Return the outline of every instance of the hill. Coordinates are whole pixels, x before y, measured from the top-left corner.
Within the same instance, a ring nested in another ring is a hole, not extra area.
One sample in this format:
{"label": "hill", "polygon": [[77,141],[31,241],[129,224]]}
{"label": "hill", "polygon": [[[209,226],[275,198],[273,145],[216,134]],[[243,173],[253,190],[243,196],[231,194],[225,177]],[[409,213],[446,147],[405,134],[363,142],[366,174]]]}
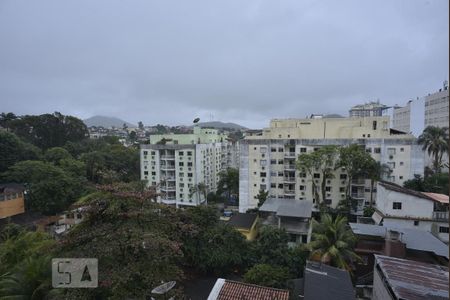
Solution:
{"label": "hill", "polygon": [[93,126],[101,126],[107,128],[111,127],[122,128],[124,123],[129,127],[138,127],[134,124],[132,124],[121,119],[115,117],[99,116],[97,115],[84,120],[83,121],[88,127]]}
{"label": "hill", "polygon": [[243,126],[233,123],[230,122],[226,123],[218,121],[214,121],[210,122],[202,122],[197,124],[202,127],[207,127],[219,129],[225,129],[242,130],[246,130],[247,128]]}

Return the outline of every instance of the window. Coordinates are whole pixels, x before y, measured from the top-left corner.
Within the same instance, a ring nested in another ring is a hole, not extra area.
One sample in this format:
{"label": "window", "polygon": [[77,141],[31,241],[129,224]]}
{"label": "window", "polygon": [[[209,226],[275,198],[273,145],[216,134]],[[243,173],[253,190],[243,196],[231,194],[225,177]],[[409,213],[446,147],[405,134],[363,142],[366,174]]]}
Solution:
{"label": "window", "polygon": [[340,187],[339,191],[342,193],[346,192],[345,191],[345,187]]}
{"label": "window", "polygon": [[260,172],[260,177],[266,177],[266,172]]}
{"label": "window", "polygon": [[284,152],[284,149],[281,147],[279,147],[278,150],[278,152]]}
{"label": "window", "polygon": [[366,152],[368,153],[372,153],[372,148],[366,148]]}
{"label": "window", "polygon": [[260,166],[266,166],[267,164],[267,160],[260,160]]}
{"label": "window", "polygon": [[277,176],[277,173],[275,171],[271,171],[270,174],[270,176],[274,176],[273,177]]}
{"label": "window", "polygon": [[148,175],[148,171],[144,171],[144,175]]}
{"label": "window", "polygon": [[256,146],[255,148],[254,146],[254,150],[257,150]]}
{"label": "window", "polygon": [[374,148],[374,153],[378,153],[377,154],[381,153],[381,148],[377,147]]}
{"label": "window", "polygon": [[187,165],[188,167],[192,167],[193,163],[192,165],[192,162],[188,162]]}
{"label": "window", "polygon": [[283,188],[283,184],[278,184],[278,188],[282,189]]}
{"label": "window", "polygon": [[396,149],[394,148],[389,148],[387,149],[388,155],[395,155],[396,153]]}
{"label": "window", "polygon": [[302,153],[306,153],[307,152],[307,148],[303,147],[301,148],[300,149],[301,154]]}
{"label": "window", "polygon": [[184,154],[184,152],[183,151],[179,151],[179,156],[183,156]]}
{"label": "window", "polygon": [[441,226],[439,228],[439,233],[449,233],[449,227],[445,227]]}
{"label": "window", "polygon": [[325,201],[325,204],[330,205],[332,204],[332,200],[330,199],[325,199],[324,203]]}
{"label": "window", "polygon": [[374,131],[375,130],[377,129],[377,121],[373,121],[373,127],[372,125]]}
{"label": "window", "polygon": [[396,210],[401,210],[402,208],[402,203],[400,202],[393,202],[393,209]]}
{"label": "window", "polygon": [[183,162],[179,162],[179,166],[184,166],[184,163]]}
{"label": "window", "polygon": [[276,184],[275,183],[271,183],[271,188],[276,188]]}
{"label": "window", "polygon": [[300,190],[305,190],[305,186],[303,185],[301,185],[299,186]]}
{"label": "window", "polygon": [[314,173],[314,178],[320,178],[320,174],[318,173]]}
{"label": "window", "polygon": [[325,189],[327,192],[331,192],[331,186],[326,186]]}
{"label": "window", "polygon": [[284,163],[283,160],[278,160],[278,164],[282,165]]}
{"label": "window", "polygon": [[151,155],[155,155],[156,154],[155,151],[151,151]]}
{"label": "window", "polygon": [[278,177],[283,177],[284,175],[284,173],[282,172],[278,172]]}
{"label": "window", "polygon": [[419,225],[419,221],[418,220],[414,220],[414,226],[418,226]]}
{"label": "window", "polygon": [[261,147],[260,149],[260,153],[266,153],[267,152],[267,148],[265,147]]}
{"label": "window", "polygon": [[276,152],[277,149],[272,147],[271,150],[271,152]]}
{"label": "window", "polygon": [[192,173],[188,173],[188,177],[193,177],[193,174]]}
{"label": "window", "polygon": [[143,151],[144,156],[145,155],[148,155],[148,151]]}
{"label": "window", "polygon": [[306,173],[299,173],[299,177],[301,178],[305,178],[306,177]]}
{"label": "window", "polygon": [[156,174],[156,172],[152,172],[152,176],[155,176]]}
{"label": "window", "polygon": [[192,152],[191,151],[187,151],[187,155],[190,156],[192,155]]}
{"label": "window", "polygon": [[273,165],[275,165],[277,162],[277,160],[273,159],[271,161],[270,159],[270,164]]}
{"label": "window", "polygon": [[347,179],[347,174],[340,174],[340,179],[343,180]]}
{"label": "window", "polygon": [[400,152],[404,152],[404,148],[400,148]]}

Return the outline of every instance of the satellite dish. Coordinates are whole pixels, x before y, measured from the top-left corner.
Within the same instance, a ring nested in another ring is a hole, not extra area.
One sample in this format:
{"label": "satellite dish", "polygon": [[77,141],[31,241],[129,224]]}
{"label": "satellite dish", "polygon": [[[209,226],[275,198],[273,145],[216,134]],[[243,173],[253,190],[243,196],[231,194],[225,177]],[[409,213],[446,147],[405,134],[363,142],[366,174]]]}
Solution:
{"label": "satellite dish", "polygon": [[198,123],[200,120],[200,118],[195,118],[193,122],[194,123]]}
{"label": "satellite dish", "polygon": [[176,281],[171,281],[166,283],[165,283],[158,286],[151,291],[151,293],[156,294],[164,294],[166,293],[174,287],[176,283]]}

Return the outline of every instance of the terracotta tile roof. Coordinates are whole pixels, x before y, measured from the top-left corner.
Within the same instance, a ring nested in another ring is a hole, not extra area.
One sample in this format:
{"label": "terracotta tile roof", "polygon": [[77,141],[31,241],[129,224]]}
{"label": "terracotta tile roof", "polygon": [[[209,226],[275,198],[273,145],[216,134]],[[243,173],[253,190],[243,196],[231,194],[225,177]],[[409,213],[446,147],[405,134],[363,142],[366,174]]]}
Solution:
{"label": "terracotta tile roof", "polygon": [[436,201],[440,202],[441,203],[449,203],[449,196],[444,194],[433,193],[427,192],[422,192],[422,194],[424,194],[431,198],[432,198]]}
{"label": "terracotta tile roof", "polygon": [[289,291],[250,284],[228,280],[225,280],[216,299],[219,300],[289,300]]}
{"label": "terracotta tile roof", "polygon": [[407,194],[421,198],[437,202],[444,203],[449,203],[449,196],[442,194],[423,192],[421,192],[409,189],[401,186],[394,183],[384,181],[380,181],[379,184],[383,187],[390,190],[401,193]]}

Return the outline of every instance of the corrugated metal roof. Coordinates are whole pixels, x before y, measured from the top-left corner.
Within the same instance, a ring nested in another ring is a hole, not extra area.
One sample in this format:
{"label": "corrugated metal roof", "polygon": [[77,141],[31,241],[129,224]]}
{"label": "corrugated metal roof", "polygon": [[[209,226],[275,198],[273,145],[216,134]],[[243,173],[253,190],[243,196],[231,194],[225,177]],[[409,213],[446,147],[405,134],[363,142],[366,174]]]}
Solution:
{"label": "corrugated metal roof", "polygon": [[264,212],[275,212],[279,216],[291,217],[310,218],[312,209],[312,202],[292,199],[280,199],[268,198],[264,203],[259,210]]}
{"label": "corrugated metal roof", "polygon": [[367,235],[374,236],[385,237],[388,230],[392,230],[397,231],[401,233],[401,241],[406,244],[406,248],[416,250],[433,252],[437,255],[449,258],[448,246],[433,235],[429,232],[421,230],[409,228],[402,228],[382,226],[373,225],[357,223],[349,223],[350,226],[353,232],[358,235]]}
{"label": "corrugated metal roof", "polygon": [[449,287],[449,272],[447,267],[414,261],[378,255],[375,255],[376,263],[380,268],[388,284],[398,299],[418,300],[421,299],[448,299]]}
{"label": "corrugated metal roof", "polygon": [[435,193],[421,192],[409,189],[401,186],[391,182],[380,181],[378,184],[387,189],[397,192],[407,194],[421,198],[442,203],[449,203],[449,196],[442,194]]}

